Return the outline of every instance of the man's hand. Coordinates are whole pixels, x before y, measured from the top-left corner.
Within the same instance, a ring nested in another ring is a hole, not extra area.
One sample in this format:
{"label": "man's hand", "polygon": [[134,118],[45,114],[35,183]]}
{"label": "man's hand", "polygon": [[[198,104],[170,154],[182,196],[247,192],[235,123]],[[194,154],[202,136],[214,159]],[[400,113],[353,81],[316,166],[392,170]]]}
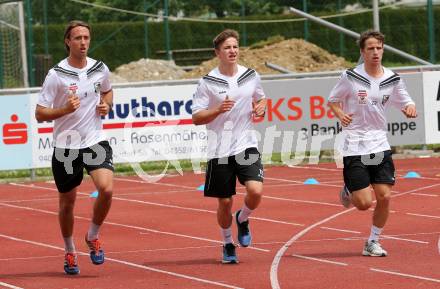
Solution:
{"label": "man's hand", "polygon": [[417,117],[417,113],[416,108],[414,104],[409,104],[403,109],[402,110],[403,114],[408,118],[413,118]]}
{"label": "man's hand", "polygon": [[68,96],[68,100],[66,105],[65,108],[68,113],[71,113],[77,110],[80,106],[80,101],[79,97],[75,94],[71,94]]}
{"label": "man's hand", "polygon": [[219,113],[223,113],[232,110],[233,106],[235,105],[235,101],[230,99],[229,98],[227,95],[225,99],[218,108]]}
{"label": "man's hand", "polygon": [[252,104],[253,108],[252,114],[253,113],[255,117],[262,117],[265,115],[266,105],[266,100],[264,99],[261,100],[257,102],[253,102]]}
{"label": "man's hand", "polygon": [[346,127],[347,126],[352,122],[353,118],[352,119],[353,113],[347,114],[343,112],[342,116],[339,117],[340,120],[343,127]]}
{"label": "man's hand", "polygon": [[102,101],[97,105],[97,111],[100,116],[104,116],[108,114],[111,108],[109,104],[104,101],[100,100]]}

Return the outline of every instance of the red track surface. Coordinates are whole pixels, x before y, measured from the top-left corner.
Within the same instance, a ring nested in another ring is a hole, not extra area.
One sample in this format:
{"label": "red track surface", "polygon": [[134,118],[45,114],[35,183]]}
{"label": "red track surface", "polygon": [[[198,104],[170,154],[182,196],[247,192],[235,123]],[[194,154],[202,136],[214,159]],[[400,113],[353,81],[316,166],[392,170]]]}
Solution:
{"label": "red track surface", "polygon": [[[314,165],[298,168],[276,167],[266,168],[265,195],[260,208],[252,214],[253,248],[238,248],[239,265],[224,265],[220,264],[221,250],[220,234],[215,215],[216,200],[202,197],[202,192],[196,190],[204,181],[204,176],[187,173],[183,176],[169,176],[154,184],[147,183],[136,177],[116,177],[113,205],[106,223],[102,228],[101,236],[106,253],[106,263],[101,266],[93,266],[86,254],[79,256],[81,275],[70,277],[63,273],[63,244],[57,220],[58,199],[54,183],[0,184],[0,288],[52,289],[57,288],[105,289],[124,288],[276,288],[327,289],[440,288],[440,260],[437,243],[440,232],[440,176],[440,165],[438,159],[396,160],[398,179],[393,192],[392,211],[381,242],[390,255],[385,258],[361,257],[361,251],[371,225],[371,211],[344,210],[338,202],[338,192],[342,184],[341,172],[334,164]],[[87,253],[83,238],[89,224],[93,199],[88,196],[95,189],[88,178],[81,187],[76,206],[75,241],[79,252]],[[233,209],[241,207],[243,200],[243,188],[239,186]],[[423,176],[417,179],[401,178],[409,171],[416,171]],[[303,185],[306,178],[316,178],[320,185]]]}

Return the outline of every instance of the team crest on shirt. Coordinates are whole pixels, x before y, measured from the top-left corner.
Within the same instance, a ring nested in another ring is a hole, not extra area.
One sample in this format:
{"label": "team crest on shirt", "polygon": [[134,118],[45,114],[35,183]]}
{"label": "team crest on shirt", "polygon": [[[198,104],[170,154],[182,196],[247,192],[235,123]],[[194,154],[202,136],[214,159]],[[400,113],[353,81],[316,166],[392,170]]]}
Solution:
{"label": "team crest on shirt", "polygon": [[358,90],[357,97],[358,95],[359,104],[367,104],[367,91],[365,90]]}
{"label": "team crest on shirt", "polygon": [[94,85],[95,94],[96,92],[99,96],[100,95],[101,89],[101,83],[99,82],[94,82],[93,86]]}
{"label": "team crest on shirt", "polygon": [[389,99],[390,95],[383,95],[382,100],[382,105],[386,105],[385,104]]}

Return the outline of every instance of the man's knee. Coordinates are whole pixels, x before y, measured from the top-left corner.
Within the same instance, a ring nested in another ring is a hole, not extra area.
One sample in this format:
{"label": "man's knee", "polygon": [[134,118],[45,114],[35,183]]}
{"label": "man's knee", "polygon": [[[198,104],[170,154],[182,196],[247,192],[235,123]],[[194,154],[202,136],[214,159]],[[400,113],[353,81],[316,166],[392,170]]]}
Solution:
{"label": "man's knee", "polygon": [[106,199],[110,199],[112,198],[113,190],[112,186],[106,186],[104,187],[103,187],[98,190],[100,195],[101,195],[101,197]]}
{"label": "man's knee", "polygon": [[232,207],[233,200],[231,199],[233,198],[219,198],[218,200],[219,208],[228,208]]}
{"label": "man's knee", "polygon": [[246,188],[247,194],[252,197],[260,198],[262,196],[263,190],[263,184],[261,183],[256,183],[258,182],[250,184]]}

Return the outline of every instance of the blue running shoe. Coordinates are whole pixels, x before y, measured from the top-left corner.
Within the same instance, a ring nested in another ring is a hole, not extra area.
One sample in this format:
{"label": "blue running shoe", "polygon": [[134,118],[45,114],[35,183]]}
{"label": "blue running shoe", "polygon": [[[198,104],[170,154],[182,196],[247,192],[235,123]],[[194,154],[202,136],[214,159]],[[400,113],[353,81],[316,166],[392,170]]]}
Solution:
{"label": "blue running shoe", "polygon": [[66,274],[71,275],[76,275],[80,273],[80,271],[77,262],[77,255],[74,253],[67,253],[65,254],[64,265],[64,270]]}
{"label": "blue running shoe", "polygon": [[104,252],[101,248],[101,244],[99,240],[97,239],[89,241],[87,238],[87,234],[86,233],[85,240],[85,241],[90,251],[90,258],[93,264],[98,265],[103,264],[105,259],[104,256]]}
{"label": "blue running shoe", "polygon": [[223,245],[223,256],[222,263],[225,264],[237,264],[238,262],[238,261],[235,250],[235,245],[231,243],[226,243],[228,244]]}
{"label": "blue running shoe", "polygon": [[241,211],[242,210],[240,210],[235,213],[235,218],[238,230],[238,234],[237,238],[239,242],[242,247],[247,247],[251,244],[252,236],[249,227],[249,222],[248,220],[241,223],[238,221],[238,217]]}

